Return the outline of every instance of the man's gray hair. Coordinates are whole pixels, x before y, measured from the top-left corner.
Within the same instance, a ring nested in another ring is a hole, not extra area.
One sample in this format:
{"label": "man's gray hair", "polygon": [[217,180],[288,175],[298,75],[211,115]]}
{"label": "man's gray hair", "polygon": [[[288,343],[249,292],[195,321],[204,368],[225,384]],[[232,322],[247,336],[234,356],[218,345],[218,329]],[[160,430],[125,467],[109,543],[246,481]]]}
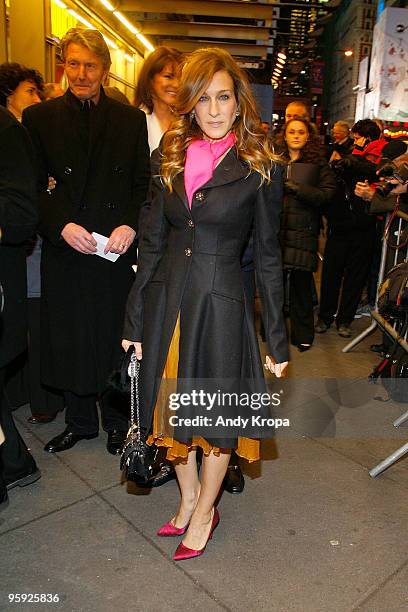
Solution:
{"label": "man's gray hair", "polygon": [[66,59],[66,55],[69,44],[74,43],[85,47],[88,49],[101,59],[105,69],[109,70],[111,63],[111,58],[109,49],[101,33],[97,29],[71,28],[65,34],[60,43],[61,54],[64,63]]}
{"label": "man's gray hair", "polygon": [[336,121],[333,126],[338,126],[349,132],[351,128],[351,127],[348,122],[343,120],[338,120],[340,121]]}

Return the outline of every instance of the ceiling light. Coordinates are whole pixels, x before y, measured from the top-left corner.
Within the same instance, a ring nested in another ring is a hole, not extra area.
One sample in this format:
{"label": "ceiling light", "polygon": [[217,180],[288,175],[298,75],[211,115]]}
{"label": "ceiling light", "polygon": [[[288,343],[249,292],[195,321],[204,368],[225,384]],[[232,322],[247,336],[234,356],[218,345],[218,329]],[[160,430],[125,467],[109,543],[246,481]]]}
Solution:
{"label": "ceiling light", "polygon": [[67,5],[61,0],[52,0],[56,5],[63,9],[67,9]]}
{"label": "ceiling light", "polygon": [[87,28],[92,29],[96,29],[92,24],[83,17],[77,13],[72,9],[68,9],[68,11],[67,12],[72,15],[75,19],[85,25]]}
{"label": "ceiling light", "polygon": [[131,32],[135,35],[137,35],[139,31],[134,25],[130,23],[124,15],[118,11],[115,10],[113,13],[118,20]]}
{"label": "ceiling light", "polygon": [[149,40],[144,37],[143,34],[138,33],[136,36],[139,40],[149,51],[154,51],[155,49],[155,47],[151,44]]}
{"label": "ceiling light", "polygon": [[351,57],[353,54],[353,50],[349,49],[344,51],[344,55],[347,57]]}
{"label": "ceiling light", "polygon": [[100,0],[100,3],[108,10],[112,12],[116,9],[115,8],[108,0]]}
{"label": "ceiling light", "polygon": [[287,57],[284,51],[282,51],[280,52],[276,55],[280,58],[284,60],[286,60],[286,56]]}
{"label": "ceiling light", "polygon": [[108,46],[114,49],[118,49],[119,48],[117,44],[112,40],[103,34],[103,37],[105,41]]}

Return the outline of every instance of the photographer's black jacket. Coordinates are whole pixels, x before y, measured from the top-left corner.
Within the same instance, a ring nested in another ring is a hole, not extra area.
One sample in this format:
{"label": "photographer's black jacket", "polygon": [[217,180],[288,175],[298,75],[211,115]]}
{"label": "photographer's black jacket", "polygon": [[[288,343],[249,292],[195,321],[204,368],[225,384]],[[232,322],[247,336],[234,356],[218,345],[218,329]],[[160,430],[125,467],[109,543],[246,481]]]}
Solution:
{"label": "photographer's black jacket", "polygon": [[366,180],[370,183],[377,181],[376,170],[376,166],[361,156],[351,154],[341,161],[347,160],[346,165],[336,163],[332,165],[336,175],[337,183],[337,187],[335,195],[329,204],[323,211],[328,223],[329,232],[339,234],[343,234],[352,231],[371,231],[375,225],[375,217],[369,214],[369,203],[358,197],[353,193],[357,182]]}

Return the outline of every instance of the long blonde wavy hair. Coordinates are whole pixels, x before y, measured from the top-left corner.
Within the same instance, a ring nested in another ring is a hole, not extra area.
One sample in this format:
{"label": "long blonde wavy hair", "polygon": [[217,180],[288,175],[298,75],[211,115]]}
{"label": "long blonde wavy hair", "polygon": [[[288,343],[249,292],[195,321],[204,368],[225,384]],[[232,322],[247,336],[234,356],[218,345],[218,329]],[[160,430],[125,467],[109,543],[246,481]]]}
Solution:
{"label": "long blonde wavy hair", "polygon": [[239,157],[248,164],[248,173],[257,172],[261,175],[261,182],[271,182],[273,163],[279,159],[269,147],[267,138],[262,129],[254,98],[246,74],[242,71],[228,52],[219,48],[205,48],[194,51],[188,58],[183,68],[175,106],[178,116],[163,138],[160,176],[163,183],[171,193],[173,181],[184,169],[187,148],[193,140],[203,137],[201,129],[192,115],[194,108],[217,72],[226,71],[232,79],[239,113],[233,124],[232,129],[236,137],[236,149]]}

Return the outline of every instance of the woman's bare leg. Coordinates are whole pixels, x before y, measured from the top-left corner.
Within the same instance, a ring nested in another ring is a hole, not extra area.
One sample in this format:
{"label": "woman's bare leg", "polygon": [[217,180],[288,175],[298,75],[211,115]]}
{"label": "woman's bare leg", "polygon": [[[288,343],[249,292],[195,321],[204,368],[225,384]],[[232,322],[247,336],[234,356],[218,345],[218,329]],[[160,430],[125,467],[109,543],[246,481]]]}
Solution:
{"label": "woman's bare leg", "polygon": [[222,452],[217,456],[211,453],[207,456],[203,455],[201,474],[201,487],[197,503],[191,518],[189,528],[182,542],[186,547],[197,550],[204,547],[208,538],[211,527],[214,509],[214,504],[220,490],[228,465],[230,457],[230,451]]}
{"label": "woman's bare leg", "polygon": [[200,491],[200,483],[198,477],[198,473],[196,455],[196,448],[189,451],[187,462],[183,463],[179,462],[174,465],[181,494],[181,499],[179,508],[172,522],[175,527],[180,528],[185,527],[189,522],[192,514],[196,506]]}

